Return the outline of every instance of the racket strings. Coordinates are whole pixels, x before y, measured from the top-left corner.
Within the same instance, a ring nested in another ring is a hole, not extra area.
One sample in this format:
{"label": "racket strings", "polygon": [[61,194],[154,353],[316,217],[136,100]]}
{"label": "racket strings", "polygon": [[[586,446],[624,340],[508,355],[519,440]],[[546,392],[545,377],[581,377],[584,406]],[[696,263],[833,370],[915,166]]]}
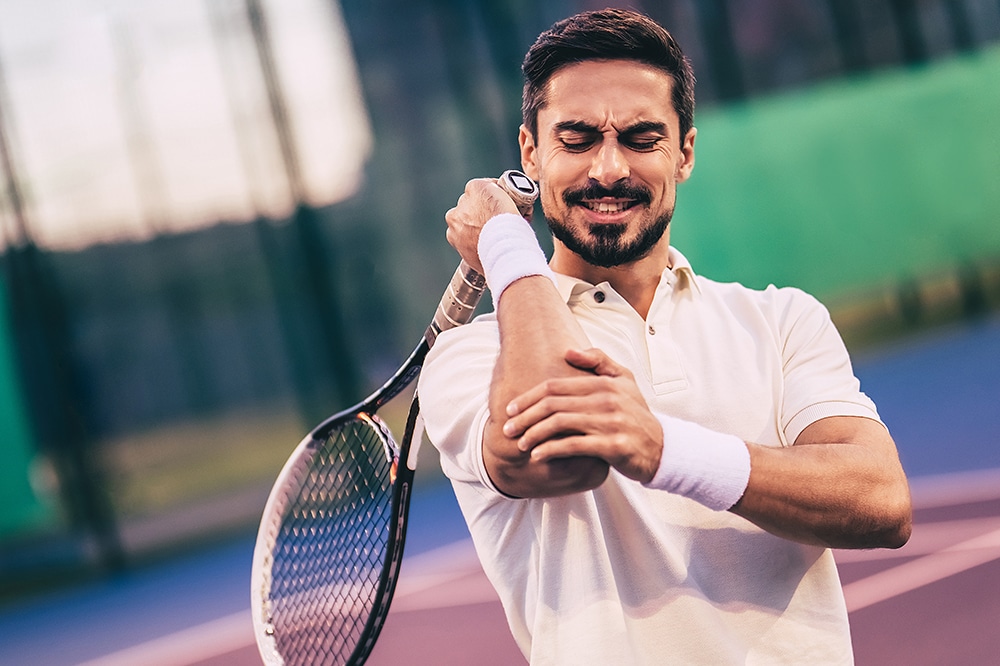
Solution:
{"label": "racket strings", "polygon": [[275,543],[271,574],[270,609],[275,639],[286,664],[345,664],[359,641],[376,596],[391,529],[391,488],[392,456],[398,450],[389,433],[376,418],[367,416],[347,422],[319,443],[292,504],[287,507]]}

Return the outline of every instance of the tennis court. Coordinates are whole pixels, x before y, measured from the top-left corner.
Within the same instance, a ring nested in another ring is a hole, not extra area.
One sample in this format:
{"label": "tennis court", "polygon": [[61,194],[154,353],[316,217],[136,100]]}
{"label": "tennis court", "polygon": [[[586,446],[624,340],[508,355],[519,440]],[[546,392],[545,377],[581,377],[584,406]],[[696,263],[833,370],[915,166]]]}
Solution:
{"label": "tennis court", "polygon": [[[856,371],[894,432],[913,485],[916,525],[911,541],[899,551],[838,552],[859,664],[979,664],[995,662],[1000,643],[1000,507],[1000,318],[940,330],[856,361]],[[6,664],[55,666],[62,664],[216,666],[259,663],[251,632],[247,587],[253,538],[247,537],[114,579],[0,610],[0,651]],[[408,553],[393,610],[369,663],[377,665],[403,660],[413,664],[524,664],[507,631],[502,611],[476,560],[457,509],[446,485],[418,489],[414,504]]]}

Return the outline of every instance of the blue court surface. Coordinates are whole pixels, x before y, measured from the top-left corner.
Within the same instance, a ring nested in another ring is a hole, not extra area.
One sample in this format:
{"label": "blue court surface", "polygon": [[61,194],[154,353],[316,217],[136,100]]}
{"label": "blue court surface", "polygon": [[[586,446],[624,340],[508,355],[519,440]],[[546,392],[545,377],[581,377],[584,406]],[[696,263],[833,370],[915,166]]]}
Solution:
{"label": "blue court surface", "polygon": [[[118,577],[69,589],[0,609],[0,663],[22,666],[157,664],[256,664],[249,624],[249,582],[253,536],[249,534],[222,545],[129,572]],[[1000,317],[994,317],[932,331],[898,344],[854,357],[856,373],[894,435],[917,497],[940,497],[943,489],[990,485],[1000,478]],[[446,551],[468,553],[467,533],[449,487],[440,484],[416,489],[400,591],[407,585],[407,574],[422,570],[421,557]],[[927,556],[909,555],[906,583],[892,582],[890,572],[873,575],[873,563],[844,559],[845,584],[853,578],[873,581],[857,591],[890,590],[899,585],[925,605],[938,603],[928,595],[942,575],[925,573],[931,563]],[[927,539],[940,534],[941,550],[966,559],[964,564],[951,563],[957,573],[978,566],[995,566],[1000,558],[1000,547],[990,542],[975,549],[976,561],[969,561],[972,545],[958,554],[939,516],[933,515],[935,498],[925,501],[924,515],[938,528],[927,530]],[[996,514],[964,516],[960,525],[972,531],[962,537],[972,544],[978,537],[998,535],[1000,502],[992,498]],[[879,600],[849,596],[858,613],[870,613]],[[494,662],[466,652],[467,659],[481,663],[508,663],[498,653]],[[391,615],[381,640],[391,642],[394,628]],[[494,613],[489,621],[505,633],[501,614]],[[913,591],[918,575],[928,575],[926,586]],[[919,533],[919,520],[913,548],[922,548]],[[405,615],[408,597],[397,597]],[[379,662],[380,643],[370,663]],[[856,630],[856,642],[864,636],[864,627]],[[403,620],[397,621],[400,633],[407,629]],[[852,626],[860,617],[852,612]]]}

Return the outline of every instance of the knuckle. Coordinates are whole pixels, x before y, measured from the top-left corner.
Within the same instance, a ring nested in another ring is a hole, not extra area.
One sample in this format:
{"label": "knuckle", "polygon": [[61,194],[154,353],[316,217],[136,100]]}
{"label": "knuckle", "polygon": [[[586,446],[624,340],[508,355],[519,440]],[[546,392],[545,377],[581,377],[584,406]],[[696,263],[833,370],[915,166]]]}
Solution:
{"label": "knuckle", "polygon": [[542,385],[543,392],[548,396],[557,393],[558,388],[558,384],[557,380],[553,379],[546,379]]}
{"label": "knuckle", "polygon": [[569,418],[566,414],[558,412],[554,412],[548,419],[554,430],[564,430],[568,423]]}
{"label": "knuckle", "polygon": [[618,432],[611,437],[611,443],[613,450],[617,456],[622,457],[627,453],[629,446],[629,439],[623,432]]}
{"label": "knuckle", "polygon": [[602,392],[599,398],[599,403],[602,410],[611,414],[611,418],[615,419],[616,424],[620,422],[620,420],[617,414],[620,408],[620,401],[614,393],[608,392]]}
{"label": "knuckle", "polygon": [[601,385],[602,389],[607,392],[612,393],[616,391],[618,384],[615,377],[609,376],[600,376]]}

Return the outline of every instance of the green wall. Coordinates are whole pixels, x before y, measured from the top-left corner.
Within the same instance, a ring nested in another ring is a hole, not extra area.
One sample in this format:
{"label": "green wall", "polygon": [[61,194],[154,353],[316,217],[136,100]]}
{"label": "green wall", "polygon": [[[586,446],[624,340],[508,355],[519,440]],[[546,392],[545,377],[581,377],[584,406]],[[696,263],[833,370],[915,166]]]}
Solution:
{"label": "green wall", "polygon": [[697,114],[696,166],[691,181],[681,186],[671,241],[689,257],[698,273],[723,281],[737,280],[753,286],[794,284],[823,297],[897,285],[901,280],[922,279],[966,263],[996,262],[1000,257],[1000,48],[919,68],[886,72]]}
{"label": "green wall", "polygon": [[36,495],[29,481],[30,468],[35,453],[13,361],[13,351],[9,334],[8,310],[5,284],[0,279],[0,537],[28,529],[45,523],[53,519],[54,515],[50,506],[42,502]]}

